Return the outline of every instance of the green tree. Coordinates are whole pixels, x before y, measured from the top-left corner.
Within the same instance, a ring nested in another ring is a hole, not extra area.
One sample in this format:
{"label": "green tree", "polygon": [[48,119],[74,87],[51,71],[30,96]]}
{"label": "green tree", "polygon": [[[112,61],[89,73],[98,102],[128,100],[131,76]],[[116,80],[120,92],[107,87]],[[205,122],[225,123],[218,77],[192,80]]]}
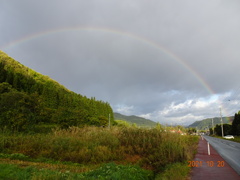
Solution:
{"label": "green tree", "polygon": [[160,131],[163,129],[161,124],[158,122],[156,125],[156,129]]}
{"label": "green tree", "polygon": [[210,131],[210,135],[213,135],[213,128],[210,128],[209,131]]}
{"label": "green tree", "polygon": [[215,134],[219,136],[223,136],[222,135],[221,125],[216,125],[214,131],[215,129]]}
{"label": "green tree", "polygon": [[232,125],[228,124],[223,124],[224,134],[224,135],[228,135],[232,134]]}
{"label": "green tree", "polygon": [[[223,131],[224,135],[223,133],[224,137],[226,135],[232,134],[232,125],[228,124],[223,124]],[[216,125],[215,129],[214,130],[216,135],[221,136],[222,136],[222,129],[221,125]]]}
{"label": "green tree", "polygon": [[[0,86],[1,102],[4,107],[8,107],[7,103],[11,104],[8,109],[1,106],[1,112],[0,116],[6,118],[6,120],[17,118],[25,122],[31,117],[32,121],[37,123],[41,122],[48,123],[54,122],[58,124],[62,124],[65,126],[88,124],[99,126],[103,126],[106,124],[109,113],[111,118],[110,120],[113,125],[114,121],[114,118],[112,109],[109,103],[97,100],[94,98],[89,98],[75,93],[67,89],[55,81],[26,67],[13,59],[0,50]],[[7,98],[7,97],[13,102],[4,102]]]}
{"label": "green tree", "polygon": [[12,91],[13,90],[12,86],[8,83],[6,82],[2,82],[4,83],[0,83],[0,94]]}
{"label": "green tree", "polygon": [[240,132],[238,128],[238,125],[240,125],[240,111],[237,113],[235,113],[234,119],[232,123],[232,134],[235,135],[240,135]]}
{"label": "green tree", "polygon": [[35,107],[36,106],[34,101],[32,101],[31,97],[26,94],[22,92],[13,91],[11,92],[4,93],[0,95],[0,127],[3,128],[5,127],[14,131],[24,131],[31,128],[32,126],[36,124],[36,120],[34,115]]}
{"label": "green tree", "polygon": [[192,134],[197,132],[196,128],[188,128],[187,131],[188,134]]}
{"label": "green tree", "polygon": [[240,124],[238,124],[237,129],[237,134],[239,137],[240,133]]}

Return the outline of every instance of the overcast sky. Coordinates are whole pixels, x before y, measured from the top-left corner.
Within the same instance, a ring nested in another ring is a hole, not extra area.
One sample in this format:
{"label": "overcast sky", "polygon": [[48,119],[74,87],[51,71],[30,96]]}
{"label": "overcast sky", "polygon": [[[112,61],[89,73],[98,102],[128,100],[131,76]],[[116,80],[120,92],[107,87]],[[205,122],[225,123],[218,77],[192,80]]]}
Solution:
{"label": "overcast sky", "polygon": [[0,0],[0,49],[21,63],[57,81],[76,93],[102,100],[110,103],[114,111],[127,115],[136,115],[150,119],[163,124],[173,124],[188,125],[197,120],[221,116],[219,109],[221,106],[223,116],[231,116],[240,109],[240,15],[240,0],[232,0],[126,0],[43,0],[39,1],[27,0]]}

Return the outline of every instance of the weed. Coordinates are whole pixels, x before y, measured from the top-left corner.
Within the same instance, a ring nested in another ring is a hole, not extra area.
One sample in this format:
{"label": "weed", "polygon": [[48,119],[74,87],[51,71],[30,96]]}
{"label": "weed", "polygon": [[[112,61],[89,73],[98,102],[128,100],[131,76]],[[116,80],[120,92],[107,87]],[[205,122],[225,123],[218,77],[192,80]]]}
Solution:
{"label": "weed", "polygon": [[86,173],[78,174],[80,173],[72,173],[69,171],[62,172],[60,171],[56,171],[44,169],[39,169],[32,167],[22,168],[16,165],[2,164],[0,164],[0,168],[1,170],[0,175],[0,179],[9,179],[20,180],[24,179],[29,180],[27,179],[36,180],[72,180],[76,179],[89,180],[97,180],[95,179],[104,180],[111,180],[109,179],[120,180],[124,179],[133,180],[149,180],[153,179],[153,173],[150,171],[142,169],[138,166],[126,165],[117,165],[114,163],[107,163],[109,164],[105,164],[99,168]]}
{"label": "weed", "polygon": [[22,160],[33,159],[50,159],[56,161],[68,161],[73,163],[98,165],[99,164],[113,162],[120,162],[126,164],[131,163],[140,165],[142,167],[153,170],[156,173],[160,172],[165,166],[172,163],[183,162],[192,158],[197,145],[198,137],[192,136],[182,136],[178,134],[163,132],[157,129],[148,129],[129,127],[113,127],[110,129],[106,128],[88,127],[79,128],[75,127],[71,127],[68,129],[54,129],[51,133],[43,134],[19,134],[21,133],[10,134],[6,132],[1,132],[0,149],[0,153],[14,154],[6,158],[10,158]]}
{"label": "weed", "polygon": [[187,177],[190,171],[190,167],[188,167],[186,162],[182,162],[184,163],[178,163],[170,164],[165,167],[163,172],[158,174],[155,178],[155,180],[185,180]]}

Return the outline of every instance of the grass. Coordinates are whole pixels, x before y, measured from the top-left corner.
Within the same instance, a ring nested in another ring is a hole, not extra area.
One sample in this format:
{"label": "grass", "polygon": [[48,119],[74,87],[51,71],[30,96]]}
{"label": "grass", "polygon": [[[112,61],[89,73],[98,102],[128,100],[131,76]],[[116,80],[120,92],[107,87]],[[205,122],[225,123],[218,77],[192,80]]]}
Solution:
{"label": "grass", "polygon": [[170,164],[166,166],[163,172],[158,174],[155,179],[156,180],[185,180],[188,175],[190,172],[191,168],[189,167],[188,166],[186,162],[181,163],[177,162],[177,163]]}
{"label": "grass", "polygon": [[[157,129],[145,129],[130,127],[113,127],[109,130],[108,128],[86,127],[82,128],[72,127],[66,130],[56,129],[50,133],[32,134],[27,134],[3,132],[0,133],[0,159],[4,159],[9,162],[12,161],[12,164],[17,164],[17,160],[23,162],[32,162],[39,163],[35,168],[45,168],[62,172],[65,170],[71,173],[78,173],[93,171],[107,163],[113,169],[120,169],[116,172],[130,172],[137,168],[149,170],[155,174],[171,172],[171,167],[169,164],[175,165],[174,168],[181,167],[185,167],[182,163],[193,159],[194,153],[197,147],[198,137],[194,136],[182,136],[178,134],[164,132]],[[47,168],[47,164],[56,168]],[[124,177],[126,173],[122,173],[120,177]],[[100,171],[96,171],[96,174],[101,174]],[[30,163],[25,166],[32,167]],[[106,170],[106,165],[101,168]],[[77,172],[76,169],[81,169]],[[114,165],[110,163],[117,163]]]}
{"label": "grass", "polygon": [[[44,159],[32,159],[30,158],[22,160],[19,160],[19,158],[15,156],[15,158],[11,158],[14,156],[8,155],[9,154],[4,155],[5,159],[4,157],[3,159],[3,154],[1,154],[0,160],[0,164],[13,164],[18,165],[22,167],[26,167],[30,166],[35,167],[39,169],[46,169],[62,171],[68,171],[76,173],[80,173],[89,171],[98,167],[98,165],[86,165],[75,163],[67,162],[63,162],[55,161]],[[10,158],[6,158],[7,157],[11,157]]]}
{"label": "grass", "polygon": [[233,140],[232,138],[232,141],[240,143],[240,136],[235,136]]}
{"label": "grass", "polygon": [[119,180],[123,179],[134,180],[138,180],[142,179],[145,180],[149,180],[153,179],[153,174],[151,171],[145,170],[139,167],[140,166],[126,165],[117,165],[114,163],[107,163],[109,164],[105,164],[99,168],[85,173],[73,173],[69,171],[61,171],[45,169],[39,169],[35,167],[31,166],[25,167],[25,168],[17,165],[9,164],[0,164],[0,179],[28,180],[37,180],[43,179],[46,180],[50,179],[57,180],[64,180],[85,179],[83,180],[90,179],[88,180],[103,179],[105,180],[110,179]]}
{"label": "grass", "polygon": [[236,142],[240,143],[240,136],[234,136],[234,139],[226,139],[221,136],[212,136],[214,137],[222,139]]}

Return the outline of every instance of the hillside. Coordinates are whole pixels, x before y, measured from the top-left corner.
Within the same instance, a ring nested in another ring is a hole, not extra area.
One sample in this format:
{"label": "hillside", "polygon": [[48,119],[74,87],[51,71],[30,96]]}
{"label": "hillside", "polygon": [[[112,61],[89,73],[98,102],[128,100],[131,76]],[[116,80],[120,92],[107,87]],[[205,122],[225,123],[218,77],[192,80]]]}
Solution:
{"label": "hillside", "polygon": [[133,116],[129,116],[123,115],[119,113],[114,113],[114,116],[115,120],[123,120],[133,124],[134,122],[137,126],[144,127],[152,127],[156,126],[157,123],[152,121],[151,120],[136,116],[132,115]]}
{"label": "hillside", "polygon": [[113,112],[109,103],[97,100],[94,98],[88,98],[69,90],[62,85],[48,77],[41,74],[25,66],[13,59],[0,50],[0,123],[0,127],[4,127],[13,130],[23,131],[33,127],[37,124],[56,124],[62,127],[92,125],[103,126],[107,124],[109,114],[112,116],[111,121],[113,121]]}
{"label": "hillside", "polygon": [[[209,119],[205,119],[200,121],[196,121],[192,124],[187,127],[193,127],[198,129],[199,130],[205,130],[207,127],[212,128],[212,118],[207,118]],[[229,123],[233,123],[232,122],[234,118],[235,117],[223,117],[222,120],[223,118],[223,123],[225,124]],[[221,120],[220,117],[215,117],[214,119],[213,117],[213,123],[215,127],[216,125],[217,124],[221,124]]]}

